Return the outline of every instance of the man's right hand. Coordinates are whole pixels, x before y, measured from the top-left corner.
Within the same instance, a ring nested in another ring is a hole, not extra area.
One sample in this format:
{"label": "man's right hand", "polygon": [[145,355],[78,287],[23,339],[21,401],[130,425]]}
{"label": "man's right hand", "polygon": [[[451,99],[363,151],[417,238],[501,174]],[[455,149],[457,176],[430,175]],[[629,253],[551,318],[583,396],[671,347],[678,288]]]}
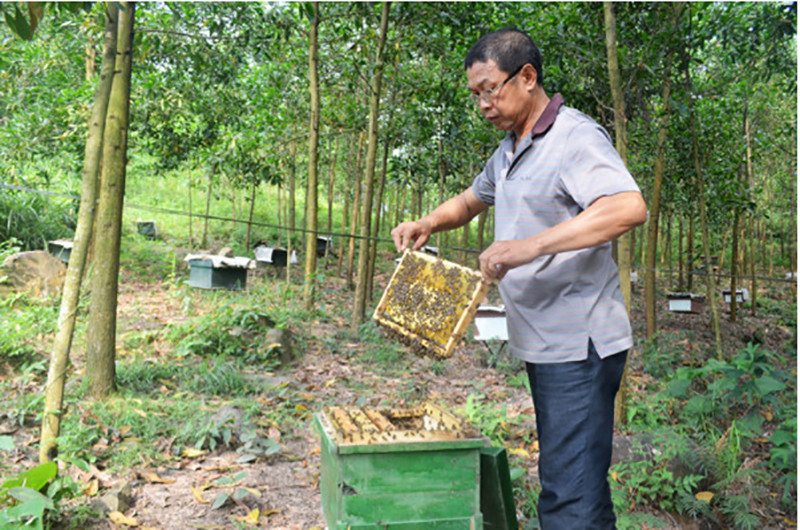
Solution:
{"label": "man's right hand", "polygon": [[432,228],[429,222],[424,220],[410,221],[401,223],[390,232],[396,247],[399,253],[405,251],[413,241],[412,250],[418,250],[427,242],[432,232]]}

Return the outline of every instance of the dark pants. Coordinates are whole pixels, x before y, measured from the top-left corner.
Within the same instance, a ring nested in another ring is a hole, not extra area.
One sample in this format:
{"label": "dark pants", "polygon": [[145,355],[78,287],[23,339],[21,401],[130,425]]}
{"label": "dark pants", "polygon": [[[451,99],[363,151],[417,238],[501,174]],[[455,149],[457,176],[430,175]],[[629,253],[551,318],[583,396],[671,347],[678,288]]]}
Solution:
{"label": "dark pants", "polygon": [[601,360],[590,340],[587,360],[582,361],[548,364],[526,363],[535,410],[540,452],[539,473],[542,489],[539,500],[539,518],[543,530],[615,529],[615,519],[607,476],[611,460],[615,396],[619,387],[627,355],[624,351]]}

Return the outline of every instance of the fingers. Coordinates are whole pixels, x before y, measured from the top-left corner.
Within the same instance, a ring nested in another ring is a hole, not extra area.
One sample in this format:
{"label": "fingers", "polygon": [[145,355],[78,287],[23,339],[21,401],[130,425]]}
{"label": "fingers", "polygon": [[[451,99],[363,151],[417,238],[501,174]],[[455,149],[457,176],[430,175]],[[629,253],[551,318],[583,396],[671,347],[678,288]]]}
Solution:
{"label": "fingers", "polygon": [[404,222],[391,231],[392,238],[398,252],[403,252],[411,245],[411,250],[418,250],[428,241],[430,233],[429,228],[419,221],[413,222]]}

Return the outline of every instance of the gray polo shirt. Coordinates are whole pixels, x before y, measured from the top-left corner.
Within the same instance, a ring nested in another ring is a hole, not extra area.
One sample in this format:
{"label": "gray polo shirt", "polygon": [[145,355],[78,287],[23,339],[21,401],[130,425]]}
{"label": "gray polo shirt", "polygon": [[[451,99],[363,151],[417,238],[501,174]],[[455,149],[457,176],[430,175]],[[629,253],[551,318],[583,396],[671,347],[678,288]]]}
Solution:
{"label": "gray polo shirt", "polygon": [[[514,151],[515,136],[513,132],[503,140],[473,183],[473,192],[483,203],[495,206],[495,241],[525,239],[576,216],[600,197],[639,189],[614,148],[607,132],[587,115],[563,105],[561,94],[555,94],[530,133]],[[602,358],[630,348],[633,344],[630,324],[619,286],[618,268],[612,259],[610,242],[586,249],[542,256],[530,263],[509,271],[499,285],[508,315],[509,346],[512,354],[528,362],[547,363],[581,360],[586,358],[590,338]]]}

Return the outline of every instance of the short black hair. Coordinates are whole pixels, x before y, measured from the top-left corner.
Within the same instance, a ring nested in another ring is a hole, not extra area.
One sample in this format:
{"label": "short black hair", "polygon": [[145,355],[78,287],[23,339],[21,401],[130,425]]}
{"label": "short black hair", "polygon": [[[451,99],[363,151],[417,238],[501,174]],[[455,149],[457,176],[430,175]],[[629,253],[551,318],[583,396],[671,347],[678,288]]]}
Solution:
{"label": "short black hair", "polygon": [[537,74],[537,82],[541,85],[543,78],[541,53],[532,39],[523,31],[513,28],[503,28],[484,35],[470,49],[465,59],[465,69],[469,68],[476,62],[486,62],[492,59],[502,71],[509,73],[529,63],[533,66]]}

